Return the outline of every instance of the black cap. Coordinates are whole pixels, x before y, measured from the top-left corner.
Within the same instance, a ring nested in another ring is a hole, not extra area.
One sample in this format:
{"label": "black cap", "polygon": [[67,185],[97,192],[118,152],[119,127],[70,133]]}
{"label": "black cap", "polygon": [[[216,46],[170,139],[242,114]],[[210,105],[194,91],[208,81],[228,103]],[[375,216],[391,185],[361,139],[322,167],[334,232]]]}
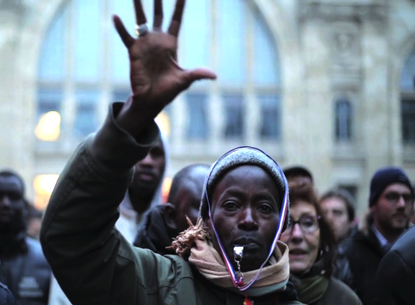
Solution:
{"label": "black cap", "polygon": [[412,196],[414,196],[414,190],[410,180],[406,174],[401,168],[397,167],[385,167],[376,171],[371,180],[370,189],[369,203],[369,207],[372,207],[376,202],[383,191],[390,185],[396,183],[401,183],[405,185],[410,189]]}
{"label": "black cap", "polygon": [[288,181],[289,177],[296,176],[304,176],[310,178],[312,183],[313,183],[313,177],[311,173],[306,167],[302,166],[293,166],[283,169],[283,171]]}

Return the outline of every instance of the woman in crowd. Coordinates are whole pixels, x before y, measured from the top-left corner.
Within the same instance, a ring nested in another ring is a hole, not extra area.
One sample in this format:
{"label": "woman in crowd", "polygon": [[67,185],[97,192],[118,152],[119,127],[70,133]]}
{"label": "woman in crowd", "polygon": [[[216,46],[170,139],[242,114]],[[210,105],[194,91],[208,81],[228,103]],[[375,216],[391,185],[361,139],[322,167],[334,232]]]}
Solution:
{"label": "woman in crowd", "polygon": [[336,250],[334,236],[328,223],[323,216],[314,191],[311,184],[307,183],[293,184],[289,185],[290,193],[291,215],[287,230],[281,236],[281,240],[287,244],[290,250],[289,255],[291,277],[298,293],[299,299],[302,303],[313,305],[334,304],[339,305],[363,304],[352,290],[343,283],[331,276]]}

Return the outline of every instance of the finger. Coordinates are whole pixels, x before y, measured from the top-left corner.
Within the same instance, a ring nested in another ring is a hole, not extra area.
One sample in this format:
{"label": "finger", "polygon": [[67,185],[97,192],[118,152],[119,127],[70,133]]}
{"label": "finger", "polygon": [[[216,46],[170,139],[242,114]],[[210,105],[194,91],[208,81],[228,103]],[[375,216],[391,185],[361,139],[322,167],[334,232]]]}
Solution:
{"label": "finger", "polygon": [[172,19],[168,31],[168,33],[176,37],[177,37],[179,33],[182,20],[183,13],[185,5],[185,0],[177,0],[176,3],[175,8]]}
{"label": "finger", "polygon": [[124,25],[122,21],[119,16],[115,15],[113,17],[113,21],[116,29],[120,37],[124,44],[129,49],[134,42],[135,41],[133,37],[129,34]]}
{"label": "finger", "polygon": [[154,0],[154,17],[153,28],[156,30],[161,30],[163,19],[163,7],[162,0]]}
{"label": "finger", "polygon": [[217,77],[215,73],[211,70],[206,68],[198,68],[196,69],[183,71],[182,78],[182,82],[184,90],[185,89],[189,87],[194,81],[205,79],[215,80]]}
{"label": "finger", "polygon": [[134,0],[134,2],[135,12],[137,25],[141,25],[146,23],[147,21],[143,8],[141,1],[142,0]]}

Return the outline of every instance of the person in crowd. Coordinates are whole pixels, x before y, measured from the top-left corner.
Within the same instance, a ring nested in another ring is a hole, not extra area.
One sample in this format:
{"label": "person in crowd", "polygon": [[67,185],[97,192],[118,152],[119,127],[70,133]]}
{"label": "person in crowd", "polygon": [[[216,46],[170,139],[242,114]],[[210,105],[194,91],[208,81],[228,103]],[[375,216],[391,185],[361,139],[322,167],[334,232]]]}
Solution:
{"label": "person in crowd", "polygon": [[309,183],[314,186],[314,181],[313,176],[310,170],[303,166],[291,166],[284,169],[284,173],[289,184],[290,183],[294,181],[298,183],[302,183],[304,182]]}
{"label": "person in crowd", "polygon": [[25,191],[25,186],[23,180],[17,173],[8,170],[0,171],[0,282],[6,284],[20,305],[26,304],[39,305],[48,303],[48,299],[51,270],[43,254],[40,242],[26,236],[28,210],[27,201],[24,197]]}
{"label": "person in crowd", "polygon": [[145,216],[151,207],[162,203],[162,186],[167,160],[167,140],[163,133],[160,139],[149,151],[146,157],[138,162],[134,167],[135,171],[132,181],[119,207],[120,211],[120,217],[116,223],[116,227],[130,243],[132,243]]}
{"label": "person in crowd", "polygon": [[354,292],[345,284],[332,276],[333,265],[336,252],[336,248],[334,236],[332,230],[321,209],[315,192],[311,184],[302,182],[302,183],[293,182],[289,184],[290,193],[289,194],[291,210],[291,214],[289,224],[287,229],[281,236],[281,240],[288,245],[289,249],[290,272],[301,302],[312,305],[335,304],[342,305],[361,304],[361,302]]}
{"label": "person in crowd", "polygon": [[347,243],[346,239],[350,236],[354,227],[355,214],[354,201],[350,193],[343,189],[331,189],[320,197],[320,206],[327,220],[330,224],[333,231],[337,246],[337,252],[334,270],[333,271],[333,276],[353,288],[353,276],[350,269],[350,265],[346,256],[344,247]]}
{"label": "person in crowd", "polygon": [[40,230],[43,216],[42,212],[36,208],[36,207],[29,203],[27,203],[28,211],[27,231],[27,235],[32,238],[37,239],[39,239]]}
{"label": "person in crowd", "polygon": [[382,258],[388,251],[401,234],[407,230],[413,207],[414,190],[409,179],[403,170],[397,167],[384,167],[375,172],[371,180],[370,189],[369,204],[370,212],[367,217],[365,226],[359,231],[352,235],[345,247],[345,252],[350,264],[350,268],[353,275],[353,284],[356,292],[364,304],[369,304],[370,296],[372,292],[375,276]]}
{"label": "person in crowd", "polygon": [[411,305],[415,303],[415,232],[415,227],[412,227],[399,238],[392,247],[390,251],[383,257],[379,266],[375,279],[373,292],[374,296],[370,304],[375,305]]}
{"label": "person in crowd", "polygon": [[16,301],[13,295],[6,285],[0,282],[0,305],[17,305]]}
{"label": "person in crowd", "polygon": [[196,223],[198,215],[201,197],[205,179],[209,171],[209,165],[203,164],[192,164],[182,169],[174,176],[168,198],[168,203],[154,206],[146,216],[135,240],[134,245],[141,248],[146,248],[162,255],[169,254],[176,254],[174,250],[170,247],[173,239],[181,232],[187,229],[189,225],[187,218],[188,217],[192,224]]}
{"label": "person in crowd", "polygon": [[148,30],[141,2],[137,0],[135,4],[139,38],[135,39],[130,36],[118,16],[114,16],[115,26],[129,53],[132,95],[126,103],[116,103],[111,106],[108,118],[101,129],[81,144],[60,176],[46,211],[40,237],[44,251],[58,280],[70,300],[75,304],[241,304],[299,304],[289,281],[288,247],[279,241],[279,236],[284,229],[289,211],[287,183],[282,170],[272,158],[256,148],[242,147],[232,150],[219,159],[211,169],[205,186],[200,219],[176,239],[172,246],[184,257],[173,255],[162,256],[147,249],[135,248],[113,227],[119,215],[117,208],[131,180],[133,166],[148,153],[149,149],[159,140],[159,130],[153,120],[161,110],[196,80],[217,78],[214,73],[206,69],[184,70],[177,65],[177,38],[184,8],[185,0],[177,0],[172,20],[166,34],[161,28],[163,17],[161,0],[155,0],[153,32]]}

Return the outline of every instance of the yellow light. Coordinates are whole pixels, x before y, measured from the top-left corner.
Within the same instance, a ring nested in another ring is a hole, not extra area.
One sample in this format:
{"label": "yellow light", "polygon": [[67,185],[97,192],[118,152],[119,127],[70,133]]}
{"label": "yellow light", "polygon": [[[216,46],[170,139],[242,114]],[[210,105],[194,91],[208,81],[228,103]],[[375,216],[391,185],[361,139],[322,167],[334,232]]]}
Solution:
{"label": "yellow light", "polygon": [[45,209],[49,201],[52,192],[56,184],[59,175],[53,174],[49,174],[51,175],[40,175],[36,176],[33,182],[34,189],[36,194],[35,201],[35,205],[38,209],[43,210]]}
{"label": "yellow light", "polygon": [[160,129],[161,132],[168,136],[170,135],[170,120],[168,114],[163,111],[157,116],[155,120]]}
{"label": "yellow light", "polygon": [[167,202],[168,194],[169,194],[172,182],[172,178],[170,177],[165,177],[163,181],[162,188],[162,193],[163,203],[165,203]]}
{"label": "yellow light", "polygon": [[55,111],[51,111],[47,113],[42,115],[37,126],[36,125],[35,134],[37,138],[43,141],[55,141],[59,138],[60,134],[60,131],[61,117],[59,113]]}

